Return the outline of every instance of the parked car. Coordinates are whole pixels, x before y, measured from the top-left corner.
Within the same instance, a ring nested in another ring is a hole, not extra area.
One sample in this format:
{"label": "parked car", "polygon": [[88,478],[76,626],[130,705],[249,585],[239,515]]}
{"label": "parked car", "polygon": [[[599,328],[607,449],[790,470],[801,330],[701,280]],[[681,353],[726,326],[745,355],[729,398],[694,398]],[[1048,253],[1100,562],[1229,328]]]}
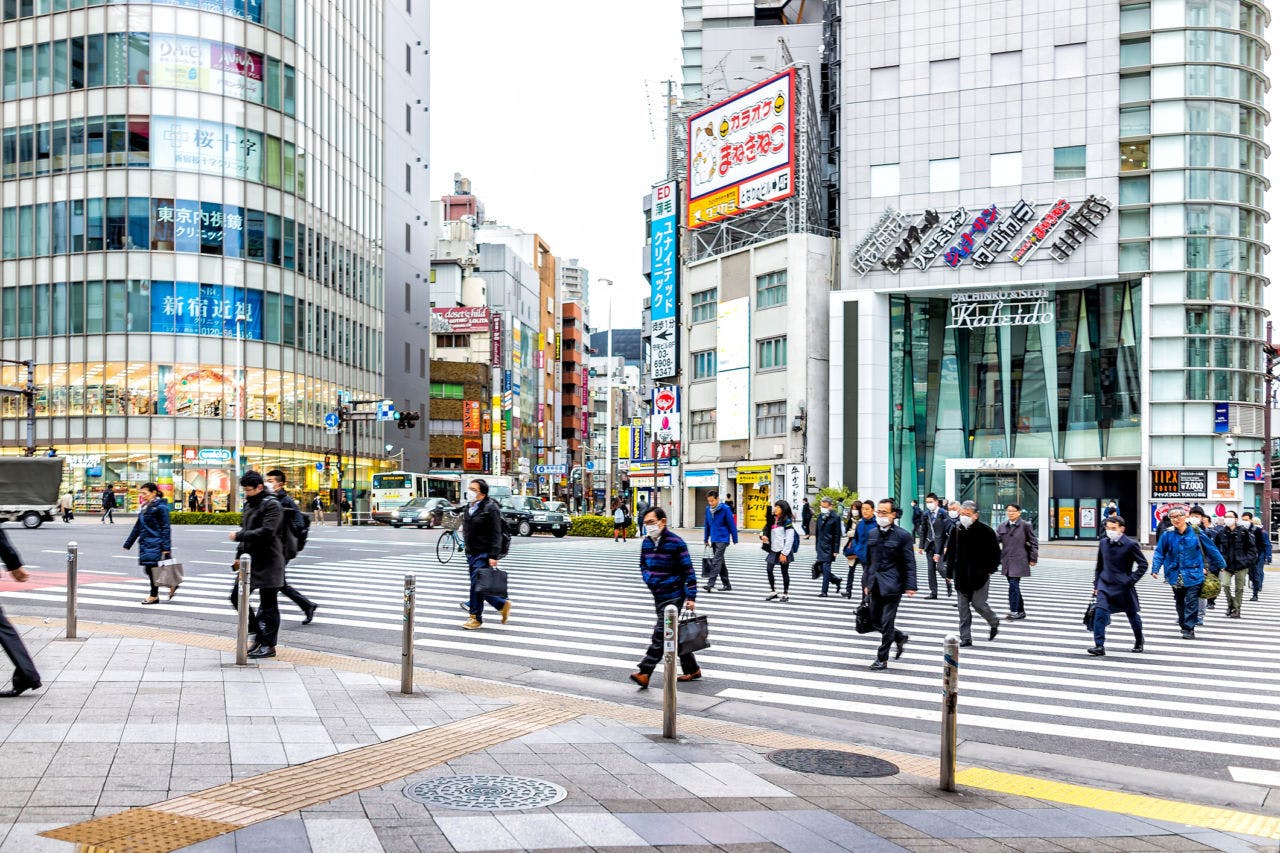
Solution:
{"label": "parked car", "polygon": [[543,501],[548,511],[553,512],[557,512],[567,516],[569,515],[569,509],[566,503],[562,501]]}
{"label": "parked car", "polygon": [[516,505],[514,497],[503,497],[498,500],[499,509],[505,525],[507,532],[513,535],[531,536],[533,531],[533,512]]}
{"label": "parked car", "polygon": [[569,518],[563,513],[550,511],[539,497],[524,495],[514,495],[500,499],[500,505],[504,511],[504,517],[508,509],[521,513],[527,514],[528,518],[522,518],[517,525],[517,532],[522,536],[530,536],[535,532],[549,532],[558,538],[567,535],[569,528]]}
{"label": "parked car", "polygon": [[391,511],[389,524],[397,529],[408,524],[420,529],[424,527],[428,529],[441,524],[444,512],[451,507],[451,503],[447,499],[438,497],[412,498],[408,503]]}

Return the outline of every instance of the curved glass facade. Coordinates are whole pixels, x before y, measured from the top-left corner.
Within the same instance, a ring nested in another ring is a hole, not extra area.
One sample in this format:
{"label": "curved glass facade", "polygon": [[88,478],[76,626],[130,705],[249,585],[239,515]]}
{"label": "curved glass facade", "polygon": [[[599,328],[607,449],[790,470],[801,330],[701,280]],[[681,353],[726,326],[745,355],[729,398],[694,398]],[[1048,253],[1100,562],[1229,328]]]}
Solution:
{"label": "curved glass facade", "polygon": [[[37,366],[36,442],[70,458],[69,475],[81,501],[90,501],[107,481],[130,487],[154,479],[183,506],[197,490],[219,507],[234,486],[237,423],[242,424],[243,466],[281,465],[305,491],[328,490],[322,462],[334,451],[322,421],[341,390],[364,399],[381,395],[383,305],[382,5],[319,0],[301,18],[292,0],[113,4],[70,0],[4,0],[0,68],[0,354],[7,359],[33,359]],[[21,398],[0,398],[0,438],[9,449],[25,444]],[[364,459],[348,469],[347,487],[381,450],[380,430],[359,428],[347,436]],[[0,384],[16,385],[18,367],[4,366]]]}

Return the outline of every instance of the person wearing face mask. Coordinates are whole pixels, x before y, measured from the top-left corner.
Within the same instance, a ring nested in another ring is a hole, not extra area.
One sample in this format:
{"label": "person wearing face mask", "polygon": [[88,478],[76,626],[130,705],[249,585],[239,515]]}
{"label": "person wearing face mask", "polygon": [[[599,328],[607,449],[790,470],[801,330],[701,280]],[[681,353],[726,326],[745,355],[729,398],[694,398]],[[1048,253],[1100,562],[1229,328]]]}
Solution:
{"label": "person wearing face mask", "polygon": [[953,579],[957,593],[960,620],[961,646],[972,646],[972,610],[976,610],[987,622],[990,628],[989,640],[994,640],[998,633],[999,621],[987,602],[990,576],[999,569],[1001,556],[998,539],[992,528],[980,520],[978,507],[974,501],[965,501],[960,505],[958,523],[950,535],[945,553],[948,575]]}
{"label": "person wearing face mask", "polygon": [[1199,595],[1207,570],[1221,570],[1225,565],[1225,561],[1215,545],[1189,521],[1187,511],[1176,506],[1167,513],[1172,526],[1159,537],[1151,564],[1151,577],[1159,579],[1161,570],[1165,571],[1166,580],[1174,592],[1174,600],[1183,639],[1195,640]]}
{"label": "person wearing face mask", "polygon": [[834,509],[834,500],[829,497],[823,497],[820,502],[820,508],[815,537],[816,562],[819,566],[822,579],[822,586],[819,597],[827,597],[830,584],[834,583],[838,595],[840,590],[840,579],[832,574],[832,564],[841,542],[842,524]]}
{"label": "person wearing face mask", "polygon": [[[1190,510],[1189,523],[1199,532],[1216,545],[1217,536],[1222,527],[1211,526],[1209,518],[1201,506],[1196,505]],[[1199,598],[1196,626],[1202,626],[1208,609],[1216,609],[1216,597],[1212,599]],[[1218,575],[1218,571],[1214,570],[1213,574]]]}
{"label": "person wearing face mask", "polygon": [[704,521],[704,547],[709,546],[712,550],[710,574],[707,578],[706,591],[711,592],[718,576],[725,591],[732,591],[724,555],[730,543],[738,544],[738,531],[731,509],[719,500],[719,492],[713,491],[707,494]]}
{"label": "person wearing face mask", "polygon": [[796,531],[791,508],[787,501],[780,500],[775,503],[761,535],[766,555],[766,567],[771,593],[764,601],[778,600],[779,596],[776,589],[775,567],[780,568],[783,581],[783,589],[780,599],[783,603],[789,602],[789,570],[791,562],[799,547],[799,536]]}
{"label": "person wearing face mask", "polygon": [[873,508],[877,527],[868,540],[867,562],[863,577],[863,595],[869,599],[873,624],[877,625],[881,633],[881,642],[877,652],[877,659],[868,668],[873,671],[886,670],[890,645],[896,645],[895,660],[902,656],[909,635],[896,629],[896,617],[902,595],[915,596],[917,588],[916,565],[912,538],[905,530],[894,524],[896,505],[892,499],[883,499]]}
{"label": "person wearing face mask", "polygon": [[238,543],[233,568],[238,571],[241,556],[247,554],[251,557],[250,589],[259,591],[259,607],[256,614],[251,606],[248,619],[251,629],[256,626],[256,642],[247,655],[252,658],[275,657],[280,621],[278,594],[284,583],[284,555],[280,528],[284,522],[284,513],[279,502],[269,497],[261,474],[250,469],[238,480],[244,494],[241,529],[229,536],[230,541]]}
{"label": "person wearing face mask", "polygon": [[[661,507],[649,507],[642,518],[644,533],[640,557],[641,577],[652,595],[657,617],[649,646],[636,671],[628,677],[642,689],[648,688],[652,674],[663,656],[663,616],[666,605],[671,605],[693,611],[698,589],[698,579],[686,543],[667,526],[667,515]],[[693,654],[679,654],[679,660],[682,674],[676,678],[680,682],[700,681],[701,671]]]}
{"label": "person wearing face mask", "polygon": [[1148,568],[1148,563],[1137,542],[1124,536],[1125,520],[1117,513],[1112,513],[1105,522],[1105,538],[1100,542],[1095,566],[1094,589],[1095,597],[1094,646],[1087,650],[1091,656],[1105,656],[1105,631],[1113,612],[1125,612],[1134,634],[1133,653],[1142,653],[1144,646],[1143,631],[1136,585]]}
{"label": "person wearing face mask", "polygon": [[849,566],[844,597],[851,598],[856,587],[855,582],[857,567],[861,564],[865,574],[867,562],[867,544],[869,536],[877,527],[875,519],[875,506],[871,500],[855,503],[853,508],[857,513],[857,521],[853,524],[844,552],[848,559]]}
{"label": "person wearing face mask", "polygon": [[919,506],[919,501],[913,499],[911,503],[912,531],[913,541],[920,542],[924,523],[924,510]]}
{"label": "person wearing face mask", "polygon": [[1038,559],[1038,542],[1034,528],[1022,518],[1021,506],[1011,503],[1006,506],[1006,520],[995,529],[1001,548],[1000,569],[1008,581],[1009,612],[1005,618],[1009,620],[1026,619],[1025,607],[1020,588],[1022,578],[1029,576]]}
{"label": "person wearing face mask", "polygon": [[1251,588],[1251,594],[1250,601],[1257,601],[1263,584],[1265,568],[1272,561],[1272,545],[1269,537],[1264,530],[1259,519],[1255,519],[1251,512],[1245,511],[1241,517],[1241,525],[1250,530],[1253,536],[1258,556],[1250,570],[1249,577]]}
{"label": "person wearing face mask", "polygon": [[[284,522],[282,526],[282,544],[286,566],[294,559],[304,546],[309,533],[309,520],[286,490],[286,475],[282,469],[273,469],[267,472],[264,481],[270,495],[279,502],[284,513]],[[312,622],[318,605],[288,583],[287,578],[280,592],[295,604],[303,613],[304,617],[301,624],[306,625]]]}
{"label": "person wearing face mask", "polygon": [[1241,618],[1241,607],[1246,579],[1249,572],[1256,563],[1258,556],[1255,538],[1251,529],[1240,525],[1235,511],[1228,511],[1224,520],[1224,526],[1214,542],[1222,554],[1226,564],[1225,575],[1222,579],[1221,589],[1226,594],[1227,608],[1227,618]]}
{"label": "person wearing face mask", "polygon": [[505,527],[498,504],[488,497],[488,483],[480,478],[470,482],[464,496],[467,506],[463,514],[462,532],[470,579],[470,592],[468,606],[470,617],[462,627],[469,630],[479,629],[483,623],[483,607],[486,602],[500,612],[503,625],[508,622],[511,606],[509,599],[491,595],[481,595],[477,588],[478,571],[485,566],[497,567],[506,550],[504,545]]}
{"label": "person wearing face mask", "polygon": [[930,599],[938,599],[938,577],[943,574],[948,597],[952,595],[951,581],[945,577],[944,567],[941,561],[946,542],[955,520],[949,515],[940,499],[933,492],[926,495],[926,507],[923,540],[923,548],[928,569]]}

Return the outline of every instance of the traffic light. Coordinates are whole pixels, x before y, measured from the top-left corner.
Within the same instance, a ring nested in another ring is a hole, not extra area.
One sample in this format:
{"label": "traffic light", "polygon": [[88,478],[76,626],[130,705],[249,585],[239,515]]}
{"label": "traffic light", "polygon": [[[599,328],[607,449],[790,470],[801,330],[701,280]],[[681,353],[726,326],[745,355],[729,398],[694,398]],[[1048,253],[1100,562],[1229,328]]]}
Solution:
{"label": "traffic light", "polygon": [[1229,456],[1227,469],[1228,477],[1231,478],[1237,478],[1240,474],[1239,460],[1234,453]]}
{"label": "traffic light", "polygon": [[395,414],[395,418],[397,422],[397,428],[403,430],[413,428],[420,419],[421,415],[417,412],[397,412]]}

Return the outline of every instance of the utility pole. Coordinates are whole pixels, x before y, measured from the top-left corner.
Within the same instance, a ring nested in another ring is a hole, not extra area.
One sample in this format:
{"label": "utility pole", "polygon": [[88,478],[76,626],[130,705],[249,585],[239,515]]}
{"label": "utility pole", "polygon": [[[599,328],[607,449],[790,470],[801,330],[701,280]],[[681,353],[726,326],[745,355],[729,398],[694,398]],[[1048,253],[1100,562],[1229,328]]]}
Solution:
{"label": "utility pole", "polygon": [[343,435],[346,413],[343,402],[341,391],[337,395],[335,411],[338,417],[338,424],[336,436],[336,447],[338,482],[338,494],[336,504],[337,526],[341,526],[343,522],[342,504],[344,499],[343,484],[344,463],[343,458]]}
{"label": "utility pole", "polygon": [[1264,355],[1266,366],[1264,426],[1262,504],[1261,510],[1264,533],[1270,541],[1272,534],[1272,472],[1273,464],[1272,441],[1272,412],[1275,400],[1274,391],[1275,376],[1274,370],[1280,358],[1272,341],[1273,322],[1269,320],[1266,326],[1266,341],[1264,349]]}
{"label": "utility pole", "polygon": [[0,359],[0,363],[14,364],[25,366],[26,370],[26,382],[22,385],[0,387],[0,393],[5,393],[23,396],[26,404],[26,417],[25,456],[30,457],[35,456],[35,413],[36,397],[38,390],[34,380],[34,360],[22,360]]}

